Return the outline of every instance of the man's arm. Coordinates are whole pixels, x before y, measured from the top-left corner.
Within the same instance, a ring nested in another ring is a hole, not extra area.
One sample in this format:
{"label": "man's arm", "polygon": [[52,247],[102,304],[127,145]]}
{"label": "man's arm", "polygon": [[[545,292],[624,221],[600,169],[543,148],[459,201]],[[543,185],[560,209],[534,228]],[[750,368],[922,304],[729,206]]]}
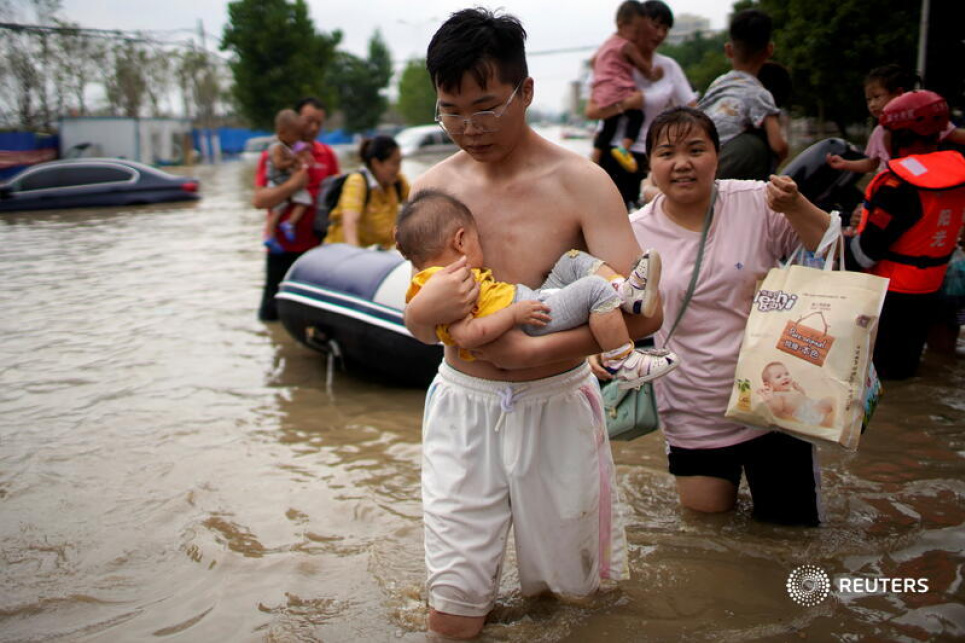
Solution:
{"label": "man's arm", "polygon": [[272,208],[281,203],[306,186],[308,179],[307,168],[303,165],[293,171],[289,179],[285,182],[277,186],[256,186],[252,201],[254,207],[260,209]]}
{"label": "man's arm", "polygon": [[[576,210],[580,212],[583,235],[589,253],[603,260],[617,271],[625,275],[641,253],[621,198],[612,182],[596,165],[577,169],[569,184]],[[601,351],[588,326],[584,325],[574,329],[531,338],[517,330],[511,330],[497,340],[474,351],[475,355],[500,367],[510,369],[531,367],[583,358]],[[624,315],[631,338],[637,339],[651,335],[659,329],[663,320],[662,309],[659,305],[653,317]]]}
{"label": "man's arm", "polygon": [[437,340],[435,329],[439,324],[453,324],[469,315],[478,298],[479,286],[467,264],[466,258],[462,257],[431,276],[416,296],[407,305],[404,312],[404,319],[407,328],[414,337],[423,343],[434,344]]}

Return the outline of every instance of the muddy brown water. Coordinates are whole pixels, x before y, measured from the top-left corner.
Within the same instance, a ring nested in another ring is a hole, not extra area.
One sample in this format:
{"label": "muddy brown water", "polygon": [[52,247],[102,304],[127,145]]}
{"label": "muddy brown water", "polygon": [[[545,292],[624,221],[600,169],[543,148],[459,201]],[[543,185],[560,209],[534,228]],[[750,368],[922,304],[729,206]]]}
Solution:
{"label": "muddy brown water", "polygon": [[[419,490],[421,391],[387,387],[339,372],[327,389],[324,358],[292,341],[281,326],[255,320],[264,263],[258,238],[264,215],[248,207],[252,169],[240,162],[175,171],[201,177],[204,199],[197,203],[134,208],[37,212],[0,216],[3,309],[0,360],[0,641],[420,641],[425,615]],[[965,639],[965,502],[965,359],[929,354],[921,378],[888,385],[879,413],[857,454],[821,447],[828,523],[814,530],[771,527],[751,521],[744,491],[736,514],[697,517],[679,509],[658,434],[613,446],[627,517],[633,578],[581,603],[522,598],[510,559],[497,606],[483,641],[924,641]],[[791,570],[806,564],[821,568],[833,579],[924,578],[928,591],[837,592],[812,608],[795,604],[785,588]],[[410,176],[424,166],[408,163]]]}

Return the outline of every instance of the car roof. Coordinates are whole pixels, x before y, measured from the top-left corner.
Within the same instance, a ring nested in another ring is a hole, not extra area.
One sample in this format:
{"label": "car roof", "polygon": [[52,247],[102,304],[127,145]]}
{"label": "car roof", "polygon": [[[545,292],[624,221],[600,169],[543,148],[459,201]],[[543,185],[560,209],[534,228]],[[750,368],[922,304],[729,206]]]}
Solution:
{"label": "car roof", "polygon": [[397,139],[403,136],[403,138],[427,132],[441,131],[441,128],[435,124],[429,124],[425,125],[420,125],[406,128],[398,132],[395,136]]}
{"label": "car roof", "polygon": [[27,167],[8,179],[5,183],[9,183],[29,173],[43,169],[62,167],[91,166],[103,166],[107,165],[120,166],[140,172],[168,177],[175,176],[168,173],[140,162],[124,159],[105,157],[90,157],[88,158],[63,159],[34,164]]}

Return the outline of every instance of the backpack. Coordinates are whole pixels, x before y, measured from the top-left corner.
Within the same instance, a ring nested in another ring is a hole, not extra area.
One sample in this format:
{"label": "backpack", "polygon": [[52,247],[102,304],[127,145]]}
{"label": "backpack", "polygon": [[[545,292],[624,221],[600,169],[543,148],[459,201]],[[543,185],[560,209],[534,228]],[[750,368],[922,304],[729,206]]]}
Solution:
{"label": "backpack", "polygon": [[[330,214],[338,205],[346,179],[353,174],[362,174],[364,189],[363,210],[367,206],[370,194],[368,178],[363,172],[355,171],[326,177],[320,185],[316,211],[313,226],[314,233],[321,244],[325,240],[330,222]],[[398,199],[401,203],[401,181],[397,181],[394,185]]]}

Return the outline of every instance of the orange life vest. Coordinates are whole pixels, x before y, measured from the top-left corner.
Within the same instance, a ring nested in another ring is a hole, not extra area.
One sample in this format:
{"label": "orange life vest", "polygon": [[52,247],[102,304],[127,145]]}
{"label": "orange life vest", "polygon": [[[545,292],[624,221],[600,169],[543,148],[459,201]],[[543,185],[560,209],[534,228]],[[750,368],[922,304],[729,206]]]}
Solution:
{"label": "orange life vest", "polygon": [[882,185],[897,185],[904,182],[916,187],[922,209],[922,218],[889,247],[885,255],[867,272],[890,279],[889,291],[917,294],[932,293],[941,288],[949,259],[954,251],[965,220],[965,157],[955,151],[941,151],[922,155],[912,155],[889,161],[887,170],[878,174],[867,187],[859,232],[865,228],[869,214],[869,204],[874,204],[874,195]]}

